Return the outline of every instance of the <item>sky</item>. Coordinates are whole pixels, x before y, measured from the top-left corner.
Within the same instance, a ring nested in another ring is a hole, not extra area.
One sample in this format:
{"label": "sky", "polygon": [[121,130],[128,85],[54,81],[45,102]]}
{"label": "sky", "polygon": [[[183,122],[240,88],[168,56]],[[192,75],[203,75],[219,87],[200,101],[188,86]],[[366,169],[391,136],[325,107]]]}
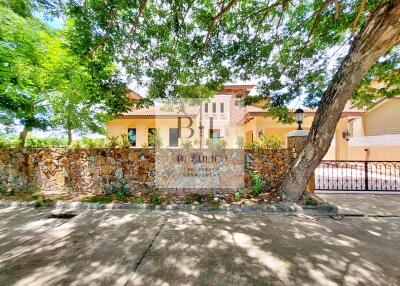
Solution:
{"label": "sky", "polygon": [[49,17],[44,15],[43,12],[34,11],[34,16],[41,20],[41,21],[45,23],[50,27],[54,29],[61,29],[63,26],[65,22],[65,19],[62,17]]}

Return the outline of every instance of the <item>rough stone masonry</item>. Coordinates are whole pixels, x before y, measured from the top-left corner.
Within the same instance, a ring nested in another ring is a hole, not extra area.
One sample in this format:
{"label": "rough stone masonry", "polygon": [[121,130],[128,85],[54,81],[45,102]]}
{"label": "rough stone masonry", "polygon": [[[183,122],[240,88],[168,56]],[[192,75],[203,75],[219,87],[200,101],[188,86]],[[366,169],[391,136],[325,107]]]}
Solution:
{"label": "rough stone masonry", "polygon": [[[17,149],[0,149],[0,188],[7,190],[21,191],[31,189],[38,189],[49,195],[77,192],[85,195],[106,193],[113,188],[122,186],[127,190],[133,193],[137,191],[150,190],[156,189],[154,183],[156,174],[155,170],[156,150],[151,148],[144,149],[128,148],[104,149],[71,149],[59,148],[55,149],[43,148]],[[266,149],[264,150],[244,150],[243,163],[246,171],[244,181],[249,185],[249,172],[257,172],[264,178],[268,189],[275,189],[279,187],[289,166],[295,155],[290,149]]]}

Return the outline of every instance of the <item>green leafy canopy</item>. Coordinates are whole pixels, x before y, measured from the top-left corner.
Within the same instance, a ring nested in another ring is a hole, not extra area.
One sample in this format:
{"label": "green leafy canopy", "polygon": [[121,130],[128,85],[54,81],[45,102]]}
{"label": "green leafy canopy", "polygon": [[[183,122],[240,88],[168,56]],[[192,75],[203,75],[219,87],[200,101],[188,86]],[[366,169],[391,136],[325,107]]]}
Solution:
{"label": "green leafy canopy", "polygon": [[[81,54],[90,54],[100,60],[113,58],[124,68],[128,77],[138,83],[149,86],[149,97],[176,97],[187,93],[184,87],[200,86],[206,91],[214,90],[227,81],[257,79],[261,79],[258,88],[260,98],[268,98],[266,108],[271,116],[275,116],[282,120],[290,120],[285,106],[298,97],[306,106],[316,106],[341,60],[341,55],[349,48],[349,44],[370,12],[384,1],[316,0],[297,1],[281,0],[260,1],[250,0],[213,1],[207,0],[196,1],[188,0],[158,1],[141,0],[137,1],[102,1],[88,0],[86,1],[69,1],[68,14],[76,23],[73,34],[74,49]],[[361,104],[366,104],[375,97],[393,94],[397,88],[397,76],[392,74],[393,69],[398,67],[398,58],[394,50],[364,79],[363,86],[354,98]],[[379,94],[372,90],[366,91],[368,84],[378,76],[389,87],[385,90],[380,90]]]}
{"label": "green leafy canopy", "polygon": [[27,132],[34,129],[61,128],[69,131],[74,130],[82,134],[90,132],[102,132],[105,121],[128,109],[131,103],[127,96],[128,90],[126,82],[122,80],[115,59],[110,57],[101,59],[91,54],[86,55],[78,52],[71,45],[71,36],[75,30],[74,21],[70,19],[62,30],[55,30],[50,28],[33,16],[33,11],[44,9],[50,15],[56,15],[61,7],[57,1],[8,1],[2,0],[0,4],[0,63],[0,122],[7,125],[21,124]]}

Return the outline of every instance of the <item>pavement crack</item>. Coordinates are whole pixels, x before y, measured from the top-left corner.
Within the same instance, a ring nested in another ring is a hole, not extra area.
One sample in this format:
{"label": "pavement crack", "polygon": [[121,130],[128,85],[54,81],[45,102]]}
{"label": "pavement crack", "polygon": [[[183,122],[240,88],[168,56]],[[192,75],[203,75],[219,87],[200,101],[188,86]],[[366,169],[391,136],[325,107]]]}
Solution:
{"label": "pavement crack", "polygon": [[136,272],[139,267],[144,259],[148,254],[150,251],[153,244],[163,229],[167,222],[169,218],[170,217],[166,217],[165,219],[159,228],[157,232],[145,250],[136,264],[133,270],[133,272]]}

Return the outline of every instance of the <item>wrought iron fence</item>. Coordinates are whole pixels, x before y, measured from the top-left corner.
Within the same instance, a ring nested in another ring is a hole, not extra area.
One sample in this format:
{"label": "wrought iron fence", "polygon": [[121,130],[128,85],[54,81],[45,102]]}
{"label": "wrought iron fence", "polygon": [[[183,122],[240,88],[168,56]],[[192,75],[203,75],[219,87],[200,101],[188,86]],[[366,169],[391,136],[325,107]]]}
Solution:
{"label": "wrought iron fence", "polygon": [[351,161],[323,160],[315,171],[315,180],[316,190],[335,191],[335,190],[344,191],[386,191],[391,192],[400,191],[400,161]]}

